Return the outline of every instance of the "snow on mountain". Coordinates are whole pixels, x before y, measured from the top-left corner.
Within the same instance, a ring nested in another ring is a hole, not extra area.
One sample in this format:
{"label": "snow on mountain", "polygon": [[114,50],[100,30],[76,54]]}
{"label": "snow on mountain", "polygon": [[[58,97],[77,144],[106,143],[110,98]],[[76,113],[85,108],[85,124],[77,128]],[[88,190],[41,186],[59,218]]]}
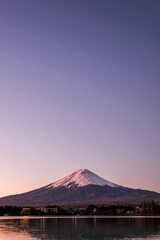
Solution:
{"label": "snow on mountain", "polygon": [[63,187],[61,186],[69,188],[76,186],[81,187],[89,185],[94,185],[103,186],[107,185],[111,187],[120,187],[120,186],[104,179],[101,177],[86,169],[80,169],[76,171],[59,180],[54,182],[46,187],[46,188],[50,188]]}

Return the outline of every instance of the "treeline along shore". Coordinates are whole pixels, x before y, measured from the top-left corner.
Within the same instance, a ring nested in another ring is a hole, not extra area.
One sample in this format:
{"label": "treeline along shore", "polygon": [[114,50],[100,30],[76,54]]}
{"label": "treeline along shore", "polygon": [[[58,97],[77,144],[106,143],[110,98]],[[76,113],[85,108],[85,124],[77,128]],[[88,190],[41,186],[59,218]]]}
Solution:
{"label": "treeline along shore", "polygon": [[158,203],[154,201],[150,201],[146,202],[144,201],[138,205],[134,204],[129,204],[131,205],[126,204],[114,205],[90,205],[83,207],[85,206],[55,206],[57,205],[50,206],[52,205],[40,207],[30,206],[16,207],[18,206],[0,206],[0,216],[24,216],[28,215],[35,216],[50,216],[67,215],[78,216],[76,215],[83,216],[91,215],[112,216],[143,216],[156,215],[160,215],[160,203]]}

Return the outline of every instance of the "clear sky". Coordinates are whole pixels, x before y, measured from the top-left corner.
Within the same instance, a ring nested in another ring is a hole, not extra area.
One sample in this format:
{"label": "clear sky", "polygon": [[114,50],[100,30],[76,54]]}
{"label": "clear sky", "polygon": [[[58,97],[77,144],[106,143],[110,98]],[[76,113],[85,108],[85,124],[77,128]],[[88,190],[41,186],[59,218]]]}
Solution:
{"label": "clear sky", "polygon": [[129,187],[147,189],[160,192],[160,39],[160,0],[38,0],[0,0],[0,196],[23,192],[46,185],[80,168],[86,168],[111,181]]}

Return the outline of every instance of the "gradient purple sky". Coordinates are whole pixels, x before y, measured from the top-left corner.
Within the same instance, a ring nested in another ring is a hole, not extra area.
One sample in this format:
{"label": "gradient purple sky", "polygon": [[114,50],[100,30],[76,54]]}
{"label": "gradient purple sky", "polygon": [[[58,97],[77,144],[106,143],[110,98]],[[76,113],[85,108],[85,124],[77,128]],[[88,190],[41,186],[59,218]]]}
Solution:
{"label": "gradient purple sky", "polygon": [[86,168],[111,181],[128,187],[148,189],[160,192],[160,53],[160,0],[42,0],[0,0],[0,144],[1,148],[0,153],[0,196],[23,192],[46,185],[80,168]]}

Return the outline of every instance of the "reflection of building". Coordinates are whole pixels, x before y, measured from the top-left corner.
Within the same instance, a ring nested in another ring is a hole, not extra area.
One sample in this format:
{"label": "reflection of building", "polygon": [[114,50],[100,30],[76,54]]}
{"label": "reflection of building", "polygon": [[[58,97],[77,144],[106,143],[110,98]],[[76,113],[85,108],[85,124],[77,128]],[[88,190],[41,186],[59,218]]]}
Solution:
{"label": "reflection of building", "polygon": [[29,219],[25,218],[26,219],[21,219],[20,222],[21,226],[25,227],[29,225]]}
{"label": "reflection of building", "polygon": [[23,207],[21,213],[23,215],[27,215],[31,214],[31,209],[33,208],[29,207]]}

